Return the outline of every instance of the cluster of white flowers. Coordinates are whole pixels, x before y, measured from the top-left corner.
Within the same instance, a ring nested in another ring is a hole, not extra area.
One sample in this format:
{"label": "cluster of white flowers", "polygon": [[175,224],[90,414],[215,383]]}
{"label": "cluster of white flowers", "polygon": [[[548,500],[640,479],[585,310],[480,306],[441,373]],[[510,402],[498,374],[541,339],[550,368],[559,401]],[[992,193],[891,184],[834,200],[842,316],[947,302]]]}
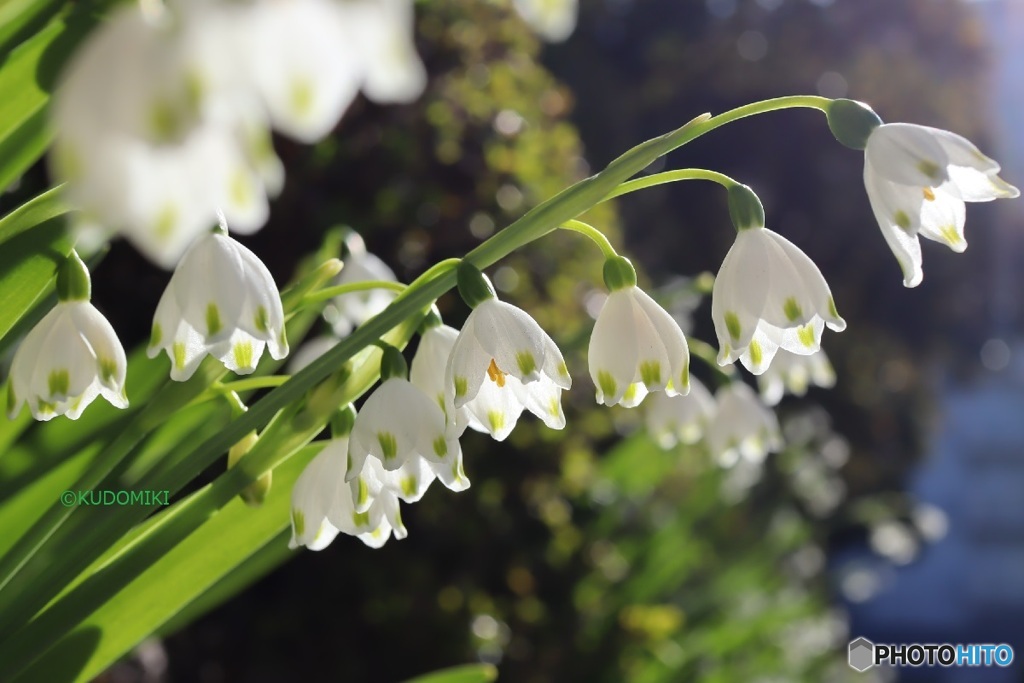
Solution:
{"label": "cluster of white flowers", "polygon": [[248,2],[174,0],[147,14],[139,4],[129,2],[113,12],[71,61],[52,104],[56,136],[50,163],[55,177],[68,183],[68,198],[83,210],[84,223],[120,232],[153,261],[169,269],[221,210],[236,231],[246,234],[260,229],[268,217],[268,197],[280,191],[284,171],[271,146],[270,127],[303,142],[317,141],[332,130],[359,90],[378,103],[405,102],[417,98],[425,84],[425,71],[413,45],[412,0],[252,0]]}

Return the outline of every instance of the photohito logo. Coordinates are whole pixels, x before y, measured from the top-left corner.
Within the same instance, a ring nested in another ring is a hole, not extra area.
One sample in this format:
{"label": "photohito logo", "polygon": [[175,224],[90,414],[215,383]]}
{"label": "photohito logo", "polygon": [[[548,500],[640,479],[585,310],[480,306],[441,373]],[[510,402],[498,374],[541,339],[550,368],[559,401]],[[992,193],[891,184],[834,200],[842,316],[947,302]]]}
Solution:
{"label": "photohito logo", "polygon": [[849,642],[848,661],[850,667],[861,672],[879,664],[888,664],[892,666],[989,667],[1008,667],[1014,660],[1014,650],[1009,644],[876,644],[862,637]]}

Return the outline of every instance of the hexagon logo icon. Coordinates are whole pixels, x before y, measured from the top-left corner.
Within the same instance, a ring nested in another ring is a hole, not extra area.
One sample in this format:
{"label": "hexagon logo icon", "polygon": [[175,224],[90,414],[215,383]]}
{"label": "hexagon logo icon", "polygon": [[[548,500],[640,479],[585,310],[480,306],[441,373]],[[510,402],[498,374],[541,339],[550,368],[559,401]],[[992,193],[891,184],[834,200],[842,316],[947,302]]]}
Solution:
{"label": "hexagon logo icon", "polygon": [[865,638],[859,637],[849,643],[848,662],[851,667],[859,672],[865,671],[874,665],[874,644]]}

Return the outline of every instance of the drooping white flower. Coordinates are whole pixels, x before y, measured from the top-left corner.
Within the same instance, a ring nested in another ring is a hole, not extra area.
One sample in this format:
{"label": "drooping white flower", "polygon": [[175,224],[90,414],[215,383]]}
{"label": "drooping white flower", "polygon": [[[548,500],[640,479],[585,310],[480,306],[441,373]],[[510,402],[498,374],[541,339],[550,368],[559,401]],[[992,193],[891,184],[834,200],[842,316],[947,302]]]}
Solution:
{"label": "drooping white flower", "polygon": [[447,363],[459,333],[455,328],[442,324],[427,327],[421,334],[419,345],[411,363],[409,377],[410,382],[428,396],[435,400],[444,412],[449,432],[457,437],[461,435],[468,423],[469,419],[466,407],[454,410],[454,391],[446,391],[445,374]]}
{"label": "drooping white flower", "polygon": [[758,379],[760,394],[765,403],[770,406],[777,405],[786,391],[797,396],[804,396],[810,383],[825,388],[834,387],[836,379],[834,371],[823,349],[811,355],[797,355],[781,349],[770,366]]}
{"label": "drooping white flower", "polygon": [[381,547],[394,534],[396,538],[404,538],[407,532],[401,520],[396,501],[387,498],[378,503],[368,496],[361,500],[362,510],[357,511],[351,488],[346,481],[349,442],[347,437],[339,437],[329,441],[301,473],[294,486],[291,498],[291,515],[292,537],[289,544],[290,549],[305,546],[311,550],[321,550],[331,543],[339,532],[356,536],[370,547]]}
{"label": "drooping white flower", "polygon": [[782,448],[781,431],[775,414],[764,406],[749,386],[737,381],[719,389],[716,393],[717,410],[707,430],[706,441],[711,452],[723,466],[730,466],[742,459],[756,463],[762,461],[769,452],[776,452]]}
{"label": "drooping white flower", "polygon": [[259,229],[267,218],[267,185],[279,185],[280,167],[263,126],[264,115],[257,100],[238,84],[236,47],[240,10],[225,3],[182,3],[183,11],[146,17],[136,4],[122,5],[97,29],[70,61],[52,105],[55,139],[50,167],[59,180],[67,182],[67,198],[84,211],[85,220],[120,232],[147,256],[164,267],[172,267],[192,240],[213,222],[218,207],[241,233]]}
{"label": "drooping white flower", "polygon": [[712,291],[712,314],[719,345],[718,363],[725,366],[739,358],[745,367],[755,375],[764,372],[779,348],[806,356],[819,350],[822,330],[826,326],[835,331],[842,331],[847,324],[838,314],[829,288],[817,266],[793,243],[767,228],[754,226],[739,230],[735,242],[722,263]]}
{"label": "drooping white flower", "polygon": [[436,402],[403,377],[392,376],[385,379],[366,401],[356,418],[351,437],[350,451],[351,463],[347,478],[352,481],[364,471],[364,462],[370,459],[378,459],[385,471],[395,471],[422,458],[435,475],[451,490],[460,491],[468,488],[469,482],[462,469],[462,454],[458,438],[447,430],[444,411]]}
{"label": "drooping white flower", "polygon": [[471,416],[470,427],[489,433],[499,440],[505,438],[514,426],[524,407],[554,429],[564,428],[565,421],[560,402],[561,390],[571,388],[571,379],[561,353],[553,341],[525,311],[492,296],[477,304],[468,317],[452,349],[446,370],[445,385],[454,395],[455,410],[466,407]]}
{"label": "drooping white flower", "polygon": [[672,395],[665,393],[657,393],[650,398],[646,411],[646,428],[663,449],[673,448],[677,443],[694,444],[703,437],[716,409],[715,399],[699,380],[691,379],[690,390],[686,395]]}
{"label": "drooping white flower", "polygon": [[[387,289],[371,289],[366,291],[346,293],[334,298],[325,308],[323,315],[338,337],[344,337],[350,334],[353,328],[359,326],[385,309],[397,295],[394,291]],[[334,285],[340,285],[371,281],[380,281],[393,282],[397,281],[395,274],[378,256],[366,251],[364,242],[357,236],[351,236],[346,241],[349,252],[341,272],[334,281]]]}
{"label": "drooping white flower", "polygon": [[412,0],[350,0],[342,4],[346,25],[351,27],[351,38],[355,43],[361,63],[362,90],[369,99],[380,104],[412,102],[421,94],[426,84],[426,70],[415,48],[414,21],[414,8]]}
{"label": "drooping white flower", "polygon": [[303,143],[319,140],[334,128],[358,92],[363,66],[359,35],[367,28],[351,23],[351,13],[344,11],[346,4],[327,0],[258,0],[252,3],[244,52],[247,75],[267,109],[273,127]]}
{"label": "drooping white flower", "polygon": [[513,4],[517,11],[536,33],[548,42],[562,42],[570,36],[576,27],[578,7],[578,0],[514,0]]}
{"label": "drooping white flower", "polygon": [[264,264],[248,249],[227,235],[214,232],[198,238],[185,254],[175,270],[156,310],[148,353],[151,359],[164,350],[171,361],[171,378],[178,381],[187,381],[207,353],[221,360],[228,369],[239,374],[253,373],[266,347],[274,359],[283,359],[288,353],[281,299],[275,282]]}
{"label": "drooping white flower", "polygon": [[591,376],[597,389],[597,401],[609,406],[620,403],[628,408],[640,403],[648,392],[664,391],[670,396],[685,394],[689,389],[689,352],[686,340],[677,322],[647,294],[633,284],[616,289],[610,292],[597,318],[591,338],[588,356]]}
{"label": "drooping white flower", "polygon": [[965,202],[980,202],[1019,196],[1019,190],[999,178],[1000,165],[983,154],[969,140],[948,131],[906,123],[895,123],[876,126],[868,136],[865,151],[864,181],[870,203],[883,235],[901,266],[905,286],[914,287],[922,281],[922,259],[919,235],[944,244],[958,252],[965,251],[967,244],[964,236]]}
{"label": "drooping white flower", "polygon": [[7,412],[12,419],[17,415],[23,403],[27,403],[34,419],[48,421],[59,414],[76,420],[95,398],[101,395],[117,408],[128,408],[124,387],[127,366],[125,353],[115,331],[107,320],[90,302],[90,288],[88,270],[73,251],[62,267],[58,280],[58,303],[29,332],[16,351],[11,365],[7,401]]}

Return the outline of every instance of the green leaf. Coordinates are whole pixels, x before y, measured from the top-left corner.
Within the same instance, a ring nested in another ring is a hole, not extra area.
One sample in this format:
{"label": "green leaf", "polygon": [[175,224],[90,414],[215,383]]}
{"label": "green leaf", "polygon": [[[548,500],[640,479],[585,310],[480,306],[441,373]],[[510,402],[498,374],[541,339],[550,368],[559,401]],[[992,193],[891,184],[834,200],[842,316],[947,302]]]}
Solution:
{"label": "green leaf", "polygon": [[[147,636],[165,624],[188,605],[214,588],[269,544],[281,544],[287,542],[282,533],[288,526],[291,489],[302,470],[323,444],[317,444],[303,449],[274,471],[274,485],[261,508],[250,508],[236,498],[139,575],[74,629],[53,645],[48,654],[22,673],[18,681],[90,681]],[[116,580],[120,570],[132,571],[115,558],[83,583],[86,588],[93,581]],[[182,501],[164,515],[164,523],[172,525],[188,506]]]}
{"label": "green leaf", "polygon": [[65,4],[64,0],[4,0],[0,5],[0,55],[6,54],[37,25],[51,16]]}
{"label": "green leaf", "polygon": [[57,268],[70,251],[72,243],[60,218],[48,220],[29,231],[23,232],[4,243],[0,251],[0,292],[4,293],[3,304],[0,308],[0,339],[6,336],[19,319],[31,310],[38,301],[52,291]]}
{"label": "green leaf", "polygon": [[492,664],[469,664],[450,668],[418,676],[404,683],[489,683],[498,679],[498,669]]}
{"label": "green leaf", "polygon": [[0,220],[0,244],[46,221],[64,214],[68,211],[68,207],[61,201],[61,185],[42,193],[9,213]]}

